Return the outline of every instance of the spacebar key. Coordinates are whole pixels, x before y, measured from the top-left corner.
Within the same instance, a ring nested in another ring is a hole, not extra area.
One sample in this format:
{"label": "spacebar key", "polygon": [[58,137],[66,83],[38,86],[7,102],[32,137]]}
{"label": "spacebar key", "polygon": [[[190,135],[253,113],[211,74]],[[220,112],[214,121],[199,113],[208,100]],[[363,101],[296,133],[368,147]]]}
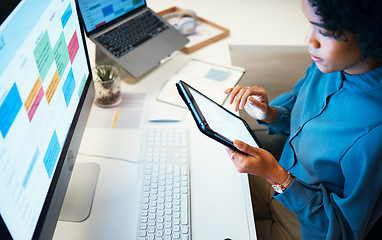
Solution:
{"label": "spacebar key", "polygon": [[186,194],[181,194],[181,224],[185,225],[188,224],[188,195]]}
{"label": "spacebar key", "polygon": [[152,38],[152,37],[151,35],[147,35],[143,37],[130,45],[133,47],[137,47],[138,46],[142,43]]}

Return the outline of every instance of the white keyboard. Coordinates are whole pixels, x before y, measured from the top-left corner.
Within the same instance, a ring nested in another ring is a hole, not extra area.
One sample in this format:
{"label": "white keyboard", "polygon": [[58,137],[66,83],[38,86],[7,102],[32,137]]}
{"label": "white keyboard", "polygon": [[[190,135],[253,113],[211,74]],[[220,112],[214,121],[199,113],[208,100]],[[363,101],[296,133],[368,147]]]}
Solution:
{"label": "white keyboard", "polygon": [[166,128],[151,128],[147,130],[144,165],[144,172],[141,199],[140,214],[138,222],[137,237],[138,240],[168,240],[172,239],[191,240],[190,215],[190,190],[188,132],[184,129]]}

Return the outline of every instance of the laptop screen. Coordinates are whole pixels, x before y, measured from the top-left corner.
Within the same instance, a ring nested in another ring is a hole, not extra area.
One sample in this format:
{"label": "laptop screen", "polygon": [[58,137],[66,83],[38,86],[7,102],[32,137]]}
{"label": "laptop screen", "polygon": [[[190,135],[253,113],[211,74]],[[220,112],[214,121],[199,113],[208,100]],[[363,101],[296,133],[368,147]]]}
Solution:
{"label": "laptop screen", "polygon": [[144,5],[145,5],[145,0],[79,0],[78,2],[81,13],[87,33],[99,27],[116,19],[121,16],[134,10]]}

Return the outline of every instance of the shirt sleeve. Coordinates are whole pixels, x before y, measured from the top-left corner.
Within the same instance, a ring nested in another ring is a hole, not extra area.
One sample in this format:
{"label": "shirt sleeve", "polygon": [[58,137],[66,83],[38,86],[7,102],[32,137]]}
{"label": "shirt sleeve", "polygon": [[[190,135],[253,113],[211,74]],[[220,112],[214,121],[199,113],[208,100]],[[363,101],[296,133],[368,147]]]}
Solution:
{"label": "shirt sleeve", "polygon": [[290,185],[284,193],[274,196],[283,204],[298,215],[301,224],[303,238],[310,239],[363,239],[382,213],[382,192],[381,188],[382,178],[382,166],[381,162],[382,150],[380,143],[382,143],[382,126],[377,126],[365,135],[360,137],[348,150],[339,162],[342,169],[344,178],[344,189],[341,195],[335,194],[327,189],[324,182],[316,186],[308,185],[297,179]]}

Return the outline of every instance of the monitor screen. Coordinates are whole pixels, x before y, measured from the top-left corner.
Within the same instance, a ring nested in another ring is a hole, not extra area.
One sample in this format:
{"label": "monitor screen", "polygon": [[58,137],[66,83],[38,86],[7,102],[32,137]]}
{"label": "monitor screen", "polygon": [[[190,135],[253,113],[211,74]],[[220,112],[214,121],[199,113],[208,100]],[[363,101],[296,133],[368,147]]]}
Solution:
{"label": "monitor screen", "polygon": [[4,19],[0,26],[0,239],[25,239],[51,238],[53,234],[79,146],[93,98],[91,84],[91,71],[83,33],[79,23],[75,0],[13,0],[7,2],[16,2],[15,7]]}
{"label": "monitor screen", "polygon": [[118,0],[79,0],[79,7],[81,10],[85,27],[86,27],[87,33],[97,28],[118,18],[127,13],[131,12],[136,9],[140,7],[145,5],[145,0],[122,0],[124,1]]}

